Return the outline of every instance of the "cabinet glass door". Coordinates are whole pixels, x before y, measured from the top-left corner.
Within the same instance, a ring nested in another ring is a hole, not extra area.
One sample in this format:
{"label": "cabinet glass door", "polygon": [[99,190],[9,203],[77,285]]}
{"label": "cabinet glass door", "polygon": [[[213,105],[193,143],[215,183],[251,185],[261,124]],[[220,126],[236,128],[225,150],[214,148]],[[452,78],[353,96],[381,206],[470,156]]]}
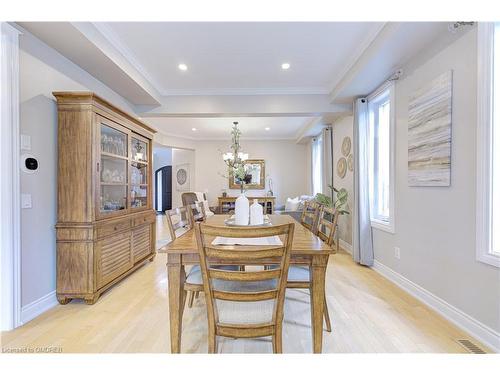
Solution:
{"label": "cabinet glass door", "polygon": [[128,134],[117,129],[105,123],[100,123],[100,150],[99,179],[100,185],[100,214],[107,214],[127,209],[128,177]]}
{"label": "cabinet glass door", "polygon": [[130,190],[131,208],[146,208],[148,205],[149,162],[148,158],[149,156],[148,142],[136,135],[132,135],[131,140],[131,179]]}

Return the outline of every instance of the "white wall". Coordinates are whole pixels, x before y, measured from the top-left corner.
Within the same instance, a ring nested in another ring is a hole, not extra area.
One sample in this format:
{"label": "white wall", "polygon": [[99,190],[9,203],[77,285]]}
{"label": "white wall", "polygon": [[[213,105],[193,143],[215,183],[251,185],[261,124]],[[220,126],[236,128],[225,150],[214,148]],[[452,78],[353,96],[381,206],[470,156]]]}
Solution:
{"label": "white wall", "polygon": [[55,51],[25,31],[20,38],[20,119],[21,134],[31,135],[32,153],[39,161],[39,170],[33,174],[21,173],[21,192],[31,194],[33,207],[21,211],[21,259],[22,285],[21,298],[23,307],[55,291],[56,269],[56,251],[55,236],[57,187],[57,111],[55,98],[51,95],[53,91],[77,90],[94,92],[127,111],[133,111],[128,102],[113,91]]}
{"label": "white wall", "polygon": [[[352,142],[353,132],[353,116],[349,116],[338,120],[333,123],[333,138],[334,166],[334,185],[337,189],[344,188],[348,191],[348,202],[347,209],[351,212],[353,205],[353,172],[348,169],[343,179],[337,175],[337,163],[340,158],[344,157],[342,154],[341,148],[344,137],[349,137],[351,140],[351,154],[353,151],[353,146]],[[339,238],[347,243],[347,244],[352,245],[352,215],[343,215],[339,217],[338,226]]]}
{"label": "white wall", "polygon": [[189,189],[186,191],[197,191],[195,182],[196,180],[196,171],[197,163],[195,160],[195,151],[191,150],[181,149],[172,149],[172,206],[173,208],[182,206],[182,201],[181,196],[184,191],[178,191],[176,183],[176,167],[182,164],[189,164]]}
{"label": "white wall", "polygon": [[[307,151],[307,144],[297,144],[293,141],[248,141],[242,140],[241,144],[244,152],[249,154],[250,159],[265,159],[266,184],[264,190],[249,190],[247,196],[264,196],[269,189],[268,178],[272,177],[274,194],[277,198],[276,204],[280,205],[285,203],[287,197],[293,197],[309,193],[310,189],[310,157]],[[227,171],[220,152],[229,150],[230,142],[218,141],[206,141],[197,143],[196,150],[196,190],[201,191],[207,191],[207,195],[210,205],[217,205],[217,197],[221,195],[223,189],[227,189],[228,195],[233,196],[239,195],[239,190],[228,190],[228,180],[219,174],[227,175]]]}
{"label": "white wall", "polygon": [[[476,207],[475,203],[476,165],[476,86],[477,82],[476,43],[475,28],[410,72],[406,69],[408,76],[397,82],[396,88],[395,221],[396,234],[391,234],[375,229],[373,235],[376,260],[498,332],[500,331],[500,269],[477,261],[475,257],[475,223]],[[451,187],[409,187],[407,180],[407,149],[408,99],[414,90],[449,69],[453,70],[452,156]],[[394,246],[401,248],[401,260],[394,258]]]}

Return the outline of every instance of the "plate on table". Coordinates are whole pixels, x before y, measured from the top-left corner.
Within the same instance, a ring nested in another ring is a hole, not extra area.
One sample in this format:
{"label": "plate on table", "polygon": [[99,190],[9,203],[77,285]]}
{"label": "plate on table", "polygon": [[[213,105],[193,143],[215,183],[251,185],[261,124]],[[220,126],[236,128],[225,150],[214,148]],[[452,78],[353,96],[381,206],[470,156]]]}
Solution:
{"label": "plate on table", "polygon": [[228,226],[248,227],[254,227],[271,226],[272,224],[268,215],[264,215],[264,222],[263,224],[255,225],[239,225],[235,224],[235,218],[233,214],[232,216],[224,221],[225,225]]}

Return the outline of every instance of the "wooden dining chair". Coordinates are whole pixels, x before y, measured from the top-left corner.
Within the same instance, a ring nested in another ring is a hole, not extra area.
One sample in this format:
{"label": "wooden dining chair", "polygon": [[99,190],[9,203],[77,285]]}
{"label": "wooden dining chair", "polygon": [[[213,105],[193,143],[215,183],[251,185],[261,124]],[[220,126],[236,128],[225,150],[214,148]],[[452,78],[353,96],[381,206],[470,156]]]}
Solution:
{"label": "wooden dining chair", "polygon": [[[177,232],[180,229],[188,230],[193,228],[195,221],[195,217],[193,214],[194,204],[189,207],[181,207],[166,211],[167,224],[172,241],[178,237]],[[184,288],[187,294],[186,300],[190,309],[193,305],[194,301],[198,297],[200,292],[203,292],[203,285],[200,276],[199,281],[195,282],[186,283]],[[187,279],[191,275],[195,275],[201,273],[199,265],[194,265],[188,270]],[[239,270],[240,266],[229,265],[221,266],[221,267],[230,270]],[[201,204],[201,209],[203,209],[203,205]]]}
{"label": "wooden dining chair", "polygon": [[316,228],[318,220],[320,208],[321,207],[319,203],[313,200],[309,201],[305,201],[303,211],[301,217],[301,224],[312,232],[316,232]]}
{"label": "wooden dining chair", "polygon": [[[188,230],[193,228],[194,218],[192,212],[192,208],[184,206],[166,211],[166,220],[170,235],[172,240],[178,238],[177,231],[181,229]],[[186,285],[185,289],[188,295],[187,298],[189,308],[193,306],[194,299],[198,297],[199,293],[203,291],[202,283]],[[196,265],[190,269],[189,273],[193,272],[197,272],[197,269],[192,269],[196,267]]]}
{"label": "wooden dining chair", "polygon": [[[248,338],[272,336],[273,353],[282,353],[282,330],[284,302],[294,227],[294,223],[277,226],[257,228],[225,227],[215,227],[202,223],[196,223],[195,230],[200,260],[203,283],[207,307],[208,329],[208,353],[217,353],[217,336],[236,338]],[[278,245],[252,246],[240,245],[235,246],[213,245],[211,240],[218,236],[229,238],[252,238],[281,236],[282,244]],[[230,262],[245,265],[255,264],[264,259],[273,259],[278,264],[271,270],[245,271],[230,271],[214,268],[213,265]]]}
{"label": "wooden dining chair", "polygon": [[186,207],[190,208],[189,209],[192,217],[193,222],[204,221],[205,221],[206,217],[206,214],[204,206],[202,202],[195,201],[195,202]]}
{"label": "wooden dining chair", "polygon": [[331,207],[322,206],[320,210],[317,226],[317,236],[321,239],[334,250],[334,253],[337,253],[338,249],[338,241],[335,241],[335,237],[337,233],[338,223],[339,214],[337,210]]}
{"label": "wooden dining chair", "polygon": [[180,207],[169,210],[165,211],[167,225],[170,235],[172,241],[178,237],[177,232],[179,230],[185,229],[188,230],[193,228],[193,223],[192,218],[187,207]]}
{"label": "wooden dining chair", "polygon": [[[336,233],[338,219],[339,215],[338,211],[333,208],[320,205],[314,233],[322,240],[336,251],[333,246]],[[312,286],[310,282],[310,270],[308,266],[291,265],[289,271],[287,288],[304,289],[309,289],[312,295]],[[331,333],[331,324],[326,297],[326,293],[324,296],[324,318],[326,325],[327,331]]]}

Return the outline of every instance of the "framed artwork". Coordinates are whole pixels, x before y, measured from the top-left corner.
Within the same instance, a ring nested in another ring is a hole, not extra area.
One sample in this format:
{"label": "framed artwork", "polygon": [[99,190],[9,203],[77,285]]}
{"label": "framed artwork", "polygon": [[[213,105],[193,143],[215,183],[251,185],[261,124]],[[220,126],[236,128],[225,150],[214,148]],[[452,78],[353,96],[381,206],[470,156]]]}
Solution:
{"label": "framed artwork", "polygon": [[[250,159],[245,161],[244,160],[245,172],[246,170],[245,187],[248,189],[265,189],[265,161],[261,159]],[[229,177],[229,189],[240,189],[240,182],[237,177],[233,176],[230,172]]]}
{"label": "framed artwork", "polygon": [[176,165],[175,179],[176,183],[176,190],[179,191],[189,191],[190,189],[190,165],[191,164],[188,163],[184,164]]}
{"label": "framed artwork", "polygon": [[408,131],[408,186],[450,186],[451,166],[452,96],[452,70],[442,74],[419,89],[409,98]]}

